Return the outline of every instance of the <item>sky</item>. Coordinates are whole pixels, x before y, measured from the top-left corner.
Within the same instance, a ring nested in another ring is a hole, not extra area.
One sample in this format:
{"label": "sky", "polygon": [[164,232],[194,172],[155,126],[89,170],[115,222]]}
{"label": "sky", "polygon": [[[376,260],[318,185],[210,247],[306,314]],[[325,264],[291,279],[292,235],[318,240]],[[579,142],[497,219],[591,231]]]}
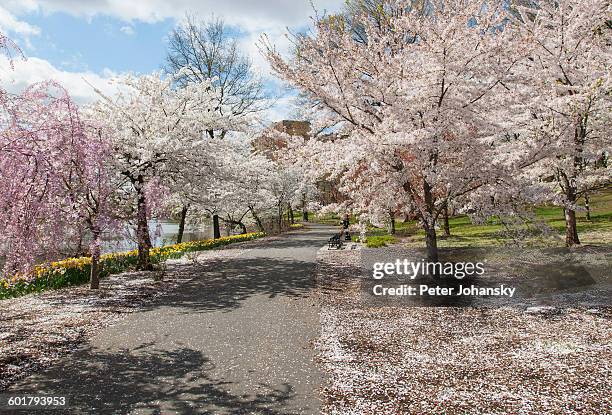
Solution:
{"label": "sky", "polygon": [[79,103],[86,104],[96,99],[92,86],[112,95],[113,87],[108,82],[112,78],[128,72],[142,74],[160,70],[165,58],[167,34],[189,13],[205,20],[213,17],[223,19],[244,53],[251,57],[254,67],[262,76],[273,104],[265,115],[267,122],[289,118],[293,110],[290,98],[296,94],[274,77],[257,47],[258,40],[264,32],[281,53],[289,48],[289,42],[285,35],[288,28],[293,31],[307,31],[314,13],[333,13],[342,7],[343,0],[301,0],[0,0],[0,31],[18,44],[27,60],[14,59],[12,67],[5,56],[0,57],[0,80],[2,88],[11,92],[17,92],[33,82],[52,79],[61,83]]}

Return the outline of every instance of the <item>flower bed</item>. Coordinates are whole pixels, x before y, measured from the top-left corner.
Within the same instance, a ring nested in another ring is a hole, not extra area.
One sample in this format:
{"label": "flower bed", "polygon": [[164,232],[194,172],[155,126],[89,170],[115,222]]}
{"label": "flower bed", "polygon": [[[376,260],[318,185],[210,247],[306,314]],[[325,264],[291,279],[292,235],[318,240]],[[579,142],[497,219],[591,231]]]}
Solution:
{"label": "flower bed", "polygon": [[302,223],[297,223],[293,224],[290,224],[289,227],[290,230],[296,230],[304,228],[304,224]]}
{"label": "flower bed", "polygon": [[[76,285],[88,282],[90,277],[91,257],[81,257],[79,258],[69,258],[64,260],[36,266],[32,272],[25,275],[21,274],[8,278],[0,279],[0,299],[15,297],[30,293],[59,288],[72,285]],[[261,232],[256,232],[219,238],[189,242],[154,248],[150,249],[150,259],[153,264],[157,264],[171,258],[178,258],[186,253],[207,250],[237,242],[241,242],[256,239],[266,235]],[[123,272],[136,267],[138,256],[138,250],[115,253],[102,255],[100,259],[100,277]]]}

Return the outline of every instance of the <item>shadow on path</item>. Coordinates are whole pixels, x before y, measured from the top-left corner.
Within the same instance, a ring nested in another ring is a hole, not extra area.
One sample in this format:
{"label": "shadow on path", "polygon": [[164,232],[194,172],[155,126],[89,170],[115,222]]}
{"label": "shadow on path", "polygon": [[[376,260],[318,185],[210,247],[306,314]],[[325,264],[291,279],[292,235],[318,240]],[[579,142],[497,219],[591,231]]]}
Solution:
{"label": "shadow on path", "polygon": [[[228,392],[231,382],[211,378],[208,373],[216,366],[199,351],[185,348],[168,351],[162,350],[119,350],[113,353],[85,348],[74,354],[68,363],[48,374],[55,376],[36,376],[30,387],[13,393],[42,393],[55,396],[67,396],[69,405],[67,409],[57,409],[53,413],[115,414],[136,413],[159,414],[175,413],[186,414],[292,414],[282,409],[284,404],[295,396],[292,385],[286,383],[275,388],[261,383],[261,391],[253,395],[239,395]],[[28,410],[15,410],[2,413],[25,414]],[[202,407],[212,408],[202,411]]]}
{"label": "shadow on path", "polygon": [[317,252],[332,232],[332,228],[314,225],[311,229],[227,249],[245,249],[244,253],[235,258],[214,260],[192,265],[172,265],[168,272],[194,273],[194,278],[172,292],[152,302],[142,310],[129,315],[117,324],[102,330],[83,347],[54,366],[17,382],[8,390],[12,393],[27,392],[69,397],[70,409],[53,413],[112,414],[317,414],[319,406],[317,390],[321,384],[321,376],[313,360],[312,342],[319,334],[318,308],[309,297],[313,284]]}
{"label": "shadow on path", "polygon": [[192,271],[198,274],[196,278],[188,282],[184,286],[155,303],[149,305],[148,310],[161,306],[181,308],[185,313],[202,312],[221,309],[228,312],[235,308],[240,307],[241,302],[256,294],[262,294],[272,298],[279,296],[301,297],[308,296],[314,285],[312,275],[314,264],[308,262],[266,258],[238,258],[229,260],[217,260],[207,262],[205,266],[197,265],[190,267]]}
{"label": "shadow on path", "polygon": [[[229,311],[240,306],[243,301],[254,295],[265,295],[271,298],[278,296],[307,297],[314,286],[313,272],[315,267],[316,250],[329,238],[331,228],[323,227],[308,232],[292,234],[278,239],[263,240],[239,258],[213,260],[191,266],[181,265],[173,267],[182,267],[181,272],[195,273],[195,278],[173,292],[148,306],[145,310],[155,309],[160,306],[180,308],[186,313],[220,310]],[[176,270],[169,267],[169,272]]]}

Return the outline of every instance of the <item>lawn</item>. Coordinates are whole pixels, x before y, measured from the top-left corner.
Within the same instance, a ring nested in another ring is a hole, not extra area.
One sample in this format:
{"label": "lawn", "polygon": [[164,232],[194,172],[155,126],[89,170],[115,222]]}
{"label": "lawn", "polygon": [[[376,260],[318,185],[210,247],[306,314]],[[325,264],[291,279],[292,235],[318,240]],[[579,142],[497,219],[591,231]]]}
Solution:
{"label": "lawn", "polygon": [[[439,247],[469,247],[499,245],[505,245],[513,242],[511,237],[504,233],[504,226],[494,221],[481,225],[472,224],[467,216],[463,215],[449,219],[452,237],[439,239]],[[586,220],[586,211],[582,210],[577,212],[577,224],[579,236],[582,244],[607,244],[612,243],[612,191],[606,191],[591,197],[591,221]],[[546,206],[535,209],[536,217],[549,227],[552,235],[546,239],[535,236],[527,241],[533,245],[564,246],[565,222],[562,209],[558,207]],[[408,234],[406,239],[407,244],[417,246],[423,243],[424,232],[414,226],[412,234]]]}
{"label": "lawn", "polygon": [[[473,224],[467,215],[460,215],[450,219],[451,237],[443,238],[441,230],[438,231],[438,244],[440,248],[457,247],[474,247],[491,246],[512,244],[514,240],[506,233],[503,225],[494,219],[485,224]],[[612,244],[612,189],[591,196],[591,221],[586,220],[586,210],[578,210],[577,215],[579,236],[583,245],[592,244]],[[370,225],[366,236],[369,247],[378,247],[399,242],[403,243],[410,247],[422,247],[424,243],[424,233],[416,221],[405,222],[401,220],[396,220],[396,236],[387,235],[387,228],[378,228]],[[537,219],[545,223],[550,229],[550,233],[547,237],[535,235],[526,242],[534,246],[564,246],[565,223],[562,209],[554,206],[544,206],[535,209]],[[339,225],[340,219],[338,215],[329,214],[315,218],[317,222],[334,225]],[[351,217],[351,223],[357,223],[357,218]]]}

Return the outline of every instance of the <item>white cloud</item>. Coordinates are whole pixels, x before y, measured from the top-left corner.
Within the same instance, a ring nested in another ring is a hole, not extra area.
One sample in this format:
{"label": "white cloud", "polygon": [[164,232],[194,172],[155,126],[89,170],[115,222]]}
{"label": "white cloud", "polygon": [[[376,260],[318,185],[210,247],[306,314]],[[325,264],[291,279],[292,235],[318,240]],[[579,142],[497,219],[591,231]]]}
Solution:
{"label": "white cloud", "polygon": [[262,54],[259,49],[261,46],[261,39],[264,34],[267,38],[281,54],[285,54],[289,51],[291,44],[286,35],[286,31],[284,28],[274,27],[258,33],[257,31],[248,33],[238,39],[238,43],[241,50],[251,58],[253,64],[253,68],[260,73],[267,74],[270,72],[270,67],[266,59]]}
{"label": "white cloud", "polygon": [[[4,7],[16,14],[37,12],[48,13],[60,12],[89,19],[95,16],[108,16],[130,23],[137,21],[151,23],[169,19],[180,21],[189,13],[205,19],[214,14],[244,35],[239,40],[244,51],[252,58],[255,68],[260,70],[264,77],[270,79],[269,66],[258,50],[257,43],[264,32],[281,53],[288,51],[289,42],[284,36],[287,27],[295,29],[309,24],[309,17],[315,13],[309,0],[231,0],[227,1],[211,0],[158,0],[136,1],[114,0],[3,0]],[[322,13],[326,10],[331,12],[336,11],[343,5],[344,0],[312,0],[318,13]],[[127,35],[134,34],[133,26],[129,24],[121,27],[120,31]]]}
{"label": "white cloud", "polygon": [[[98,89],[106,95],[114,95],[117,90],[117,85],[111,83],[111,79],[121,75],[108,69],[99,74],[91,71],[70,71],[59,69],[44,59],[30,57],[26,60],[14,58],[12,68],[8,58],[0,55],[0,86],[11,93],[19,93],[33,83],[51,80],[58,82],[67,90],[75,101],[80,104],[88,104],[96,101],[99,97],[93,88]],[[294,101],[294,95],[282,90],[282,86],[278,86],[279,90],[278,98],[269,98],[270,107],[261,116],[261,121],[265,124],[290,118],[294,115],[296,109]]]}
{"label": "white cloud", "polygon": [[129,36],[136,34],[133,28],[134,27],[129,26],[125,25],[127,26],[122,26],[119,30],[123,33]]}
{"label": "white cloud", "polygon": [[40,28],[18,19],[10,12],[0,5],[0,33],[11,35],[18,35],[22,37],[28,47],[32,47],[29,40],[29,36],[36,36],[40,34]]}
{"label": "white cloud", "polygon": [[[90,19],[96,16],[105,16],[118,19],[126,23],[118,29],[126,35],[133,35],[133,22],[153,23],[169,19],[179,22],[189,13],[207,20],[213,14],[221,18],[234,29],[241,34],[238,40],[243,51],[252,59],[255,70],[260,74],[278,99],[263,118],[274,121],[286,118],[293,110],[290,104],[291,98],[279,80],[273,77],[266,59],[259,53],[258,44],[261,36],[265,33],[272,44],[283,54],[289,52],[290,42],[285,35],[287,28],[296,29],[306,27],[310,22],[308,17],[315,13],[310,4],[310,0],[213,0],[158,0],[136,1],[112,0],[1,0],[7,16],[13,16],[12,27],[18,26],[22,32],[39,33],[38,28],[17,20],[13,17],[28,13],[41,13],[46,14],[60,12],[83,18]],[[32,82],[53,78],[66,86],[79,102],[87,102],[95,99],[95,94],[83,79],[84,78],[97,87],[110,89],[107,82],[111,74],[97,74],[72,65],[73,72],[58,69],[47,61],[31,57],[26,65],[17,61],[15,71],[6,71],[7,63],[0,60],[0,81],[6,86],[6,81],[13,78],[13,82],[7,89],[16,89]],[[321,13],[325,10],[333,12],[342,7],[344,0],[312,0],[317,11]],[[0,30],[2,27],[2,8],[0,8]]]}
{"label": "white cloud", "polygon": [[75,72],[65,71],[57,68],[45,60],[35,57],[31,57],[26,60],[19,59],[13,60],[13,69],[7,57],[0,56],[0,81],[3,88],[8,91],[16,94],[32,83],[50,80],[54,80],[61,84],[71,95],[75,101],[81,104],[85,104],[90,103],[96,100],[97,96],[92,86],[109,95],[113,95],[117,88],[109,83],[110,78],[118,75],[110,71],[106,71],[101,75],[90,71],[80,72]]}
{"label": "white cloud", "polygon": [[[252,31],[275,27],[303,25],[307,16],[313,15],[309,0],[233,0],[229,1],[209,0],[159,0],[137,1],[113,0],[6,0],[5,7],[16,12],[39,10],[45,12],[62,12],[81,17],[93,17],[99,15],[104,15],[117,18],[129,22],[136,20],[150,23],[168,19],[180,19],[187,13],[195,13],[203,16],[207,16],[213,13],[224,18],[230,24],[240,27],[246,31]],[[336,10],[343,4],[343,0],[314,0],[315,7],[319,10]]]}

